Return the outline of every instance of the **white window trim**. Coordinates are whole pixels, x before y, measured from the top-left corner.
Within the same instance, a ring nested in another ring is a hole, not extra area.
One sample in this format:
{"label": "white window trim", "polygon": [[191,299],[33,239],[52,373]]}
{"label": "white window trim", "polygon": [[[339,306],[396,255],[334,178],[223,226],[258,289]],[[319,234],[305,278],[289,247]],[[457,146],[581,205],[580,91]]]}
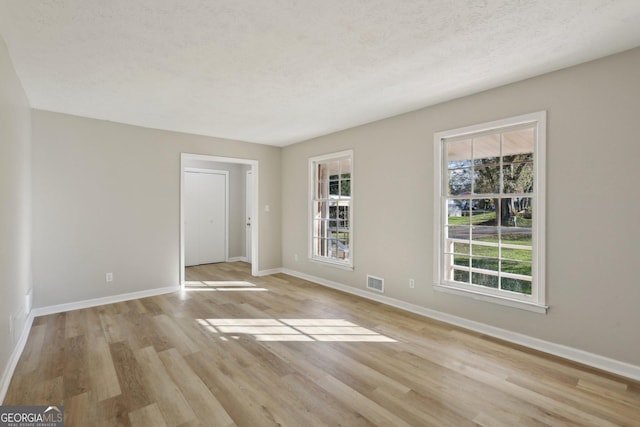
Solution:
{"label": "white window trim", "polygon": [[[354,186],[354,159],[353,150],[347,150],[338,152],[312,157],[308,161],[308,199],[307,203],[308,207],[308,257],[310,261],[338,268],[349,270],[354,270],[353,259],[354,259],[353,216],[353,212],[354,208],[353,204]],[[313,256],[313,203],[315,191],[314,185],[315,181],[315,163],[345,157],[351,158],[351,199],[349,213],[350,234],[349,247],[349,258],[348,262],[320,257]]]}
{"label": "white window trim", "polygon": [[[532,113],[504,119],[435,133],[434,138],[434,284],[435,290],[469,297],[480,300],[546,314],[548,307],[546,303],[545,264],[545,216],[546,208],[545,204],[546,196],[545,164],[546,154],[546,111]],[[443,180],[444,161],[442,148],[443,140],[477,133],[526,124],[535,124],[536,138],[534,153],[534,173],[536,196],[533,213],[532,240],[533,244],[532,265],[532,296],[514,294],[513,298],[503,294],[498,294],[490,288],[484,289],[478,286],[460,284],[443,281],[443,255],[442,248],[444,237],[443,219],[446,207]]]}

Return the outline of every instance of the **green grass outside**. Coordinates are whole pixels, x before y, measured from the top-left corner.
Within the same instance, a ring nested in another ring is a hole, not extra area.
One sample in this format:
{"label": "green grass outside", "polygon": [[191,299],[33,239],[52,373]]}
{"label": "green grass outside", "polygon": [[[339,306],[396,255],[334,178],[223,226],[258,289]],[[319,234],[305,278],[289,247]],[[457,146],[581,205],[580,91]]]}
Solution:
{"label": "green grass outside", "polygon": [[[458,254],[469,254],[476,256],[494,258],[500,258],[499,247],[479,245],[480,244],[454,243],[454,252]],[[505,248],[501,248],[502,252],[501,258],[518,261],[531,262],[532,260],[532,251],[527,249],[519,249]],[[520,240],[519,244],[522,244]],[[471,246],[471,251],[469,250]]]}
{"label": "green grass outside", "polygon": [[[525,280],[513,279],[504,277],[500,278],[496,276],[473,272],[472,277],[472,283],[476,285],[484,286],[492,288],[496,288],[500,287],[500,289],[524,294],[529,295],[531,294],[531,281]],[[469,283],[469,271],[454,270],[454,281],[465,283]]]}
{"label": "green grass outside", "polygon": [[340,240],[343,240],[348,239],[349,232],[343,232],[333,233],[332,231],[331,236],[331,237],[336,238]]}
{"label": "green grass outside", "polygon": [[[499,271],[527,276],[532,276],[532,251],[525,249],[500,248],[469,243],[454,243],[454,264],[467,267],[493,271]],[[527,294],[531,294],[531,281],[505,278],[478,273],[472,273],[472,283],[493,288],[498,288],[501,279],[501,289]],[[468,283],[470,273],[462,271],[456,271],[454,275],[455,280]],[[531,238],[521,238],[517,240],[513,239],[508,243],[531,244]],[[485,238],[483,241],[492,241],[497,244],[498,238]]]}
{"label": "green grass outside", "polygon": [[473,225],[478,225],[489,222],[495,222],[496,216],[496,212],[483,212],[485,213],[475,214],[471,216],[448,216],[448,224],[453,225],[469,225],[470,223]]}
{"label": "green grass outside", "polygon": [[455,255],[454,258],[454,265],[458,265],[468,267],[470,262],[474,268],[495,271],[500,271],[508,273],[531,276],[532,272],[532,265],[530,261],[516,261],[494,258],[484,258],[477,256]]}
{"label": "green grass outside", "polygon": [[[448,216],[448,225],[485,225],[489,224],[494,225],[496,222],[496,212],[483,212],[481,213],[474,213],[470,216]],[[531,218],[525,218],[521,216],[516,216],[516,224],[518,227],[531,228],[533,222]]]}
{"label": "green grass outside", "polygon": [[478,241],[494,243],[501,243],[519,245],[531,247],[532,245],[532,241],[531,236],[521,234],[511,233],[504,233],[504,228],[501,240],[496,236],[489,236],[477,239],[474,240]]}

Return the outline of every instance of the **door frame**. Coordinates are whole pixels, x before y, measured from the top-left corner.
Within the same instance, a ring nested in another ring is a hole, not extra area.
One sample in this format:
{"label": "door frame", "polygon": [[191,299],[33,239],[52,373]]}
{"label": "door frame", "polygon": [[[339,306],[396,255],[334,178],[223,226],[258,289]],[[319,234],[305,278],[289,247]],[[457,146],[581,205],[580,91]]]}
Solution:
{"label": "door frame", "polygon": [[259,219],[258,199],[259,189],[259,163],[257,160],[199,154],[185,153],[180,153],[180,185],[179,200],[180,198],[179,227],[179,278],[181,287],[185,286],[184,230],[184,172],[186,162],[190,160],[201,160],[215,162],[239,164],[252,166],[254,190],[252,212],[251,243],[251,273],[254,277],[259,275],[259,228],[260,224]]}
{"label": "door frame", "polygon": [[[251,231],[253,231],[253,217],[254,197],[256,192],[254,187],[256,182],[253,179],[253,169],[245,171],[245,224],[248,216],[250,219],[251,226]],[[248,262],[252,263],[252,258],[253,254],[246,251],[246,247],[251,247],[251,252],[253,252],[253,247],[252,240],[251,236],[247,235],[246,230],[247,226],[245,225],[245,245],[246,257]],[[251,200],[251,204],[252,212],[247,212],[246,208],[247,204],[247,200]],[[252,192],[251,197],[249,197],[248,191],[250,181],[252,184],[251,188]]]}
{"label": "door frame", "polygon": [[[192,167],[183,167],[183,178],[185,172],[196,173],[203,173],[221,175],[225,176],[225,232],[224,255],[224,259],[226,263],[229,259],[228,253],[229,251],[229,171],[200,168]],[[184,225],[184,221],[182,224]]]}

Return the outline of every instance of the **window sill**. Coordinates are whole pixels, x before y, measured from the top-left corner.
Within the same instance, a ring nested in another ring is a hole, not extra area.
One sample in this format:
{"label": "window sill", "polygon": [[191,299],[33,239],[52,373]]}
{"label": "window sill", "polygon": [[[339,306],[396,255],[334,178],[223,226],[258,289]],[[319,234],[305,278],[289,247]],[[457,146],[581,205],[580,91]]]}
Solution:
{"label": "window sill", "polygon": [[349,271],[353,271],[354,269],[353,265],[342,263],[332,261],[323,259],[313,258],[308,258],[311,262],[326,266],[334,267],[340,269]]}
{"label": "window sill", "polygon": [[548,306],[514,299],[491,295],[441,284],[434,284],[433,288],[437,291],[473,298],[479,300],[516,308],[543,314],[547,314]]}

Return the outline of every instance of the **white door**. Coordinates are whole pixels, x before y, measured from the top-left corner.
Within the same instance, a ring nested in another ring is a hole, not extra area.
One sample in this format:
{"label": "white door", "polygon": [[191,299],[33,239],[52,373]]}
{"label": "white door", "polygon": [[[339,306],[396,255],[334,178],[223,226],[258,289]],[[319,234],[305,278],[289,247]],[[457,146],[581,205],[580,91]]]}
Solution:
{"label": "white door", "polygon": [[253,208],[254,188],[253,171],[246,171],[246,199],[245,208],[246,230],[246,240],[245,247],[246,257],[249,263],[253,262],[252,261],[252,216]]}
{"label": "white door", "polygon": [[191,173],[184,172],[184,199],[183,197],[185,221],[184,219],[184,236],[185,266],[199,265],[199,211],[198,207],[199,203],[199,196],[198,173]]}
{"label": "white door", "polygon": [[226,176],[222,174],[201,173],[200,184],[201,197],[200,204],[200,210],[201,214],[200,223],[200,245],[199,249],[200,259],[200,264],[204,264],[222,262],[226,261]]}
{"label": "white door", "polygon": [[222,262],[226,261],[227,230],[226,222],[227,178],[226,174],[218,173],[185,172],[185,249],[185,266]]}

